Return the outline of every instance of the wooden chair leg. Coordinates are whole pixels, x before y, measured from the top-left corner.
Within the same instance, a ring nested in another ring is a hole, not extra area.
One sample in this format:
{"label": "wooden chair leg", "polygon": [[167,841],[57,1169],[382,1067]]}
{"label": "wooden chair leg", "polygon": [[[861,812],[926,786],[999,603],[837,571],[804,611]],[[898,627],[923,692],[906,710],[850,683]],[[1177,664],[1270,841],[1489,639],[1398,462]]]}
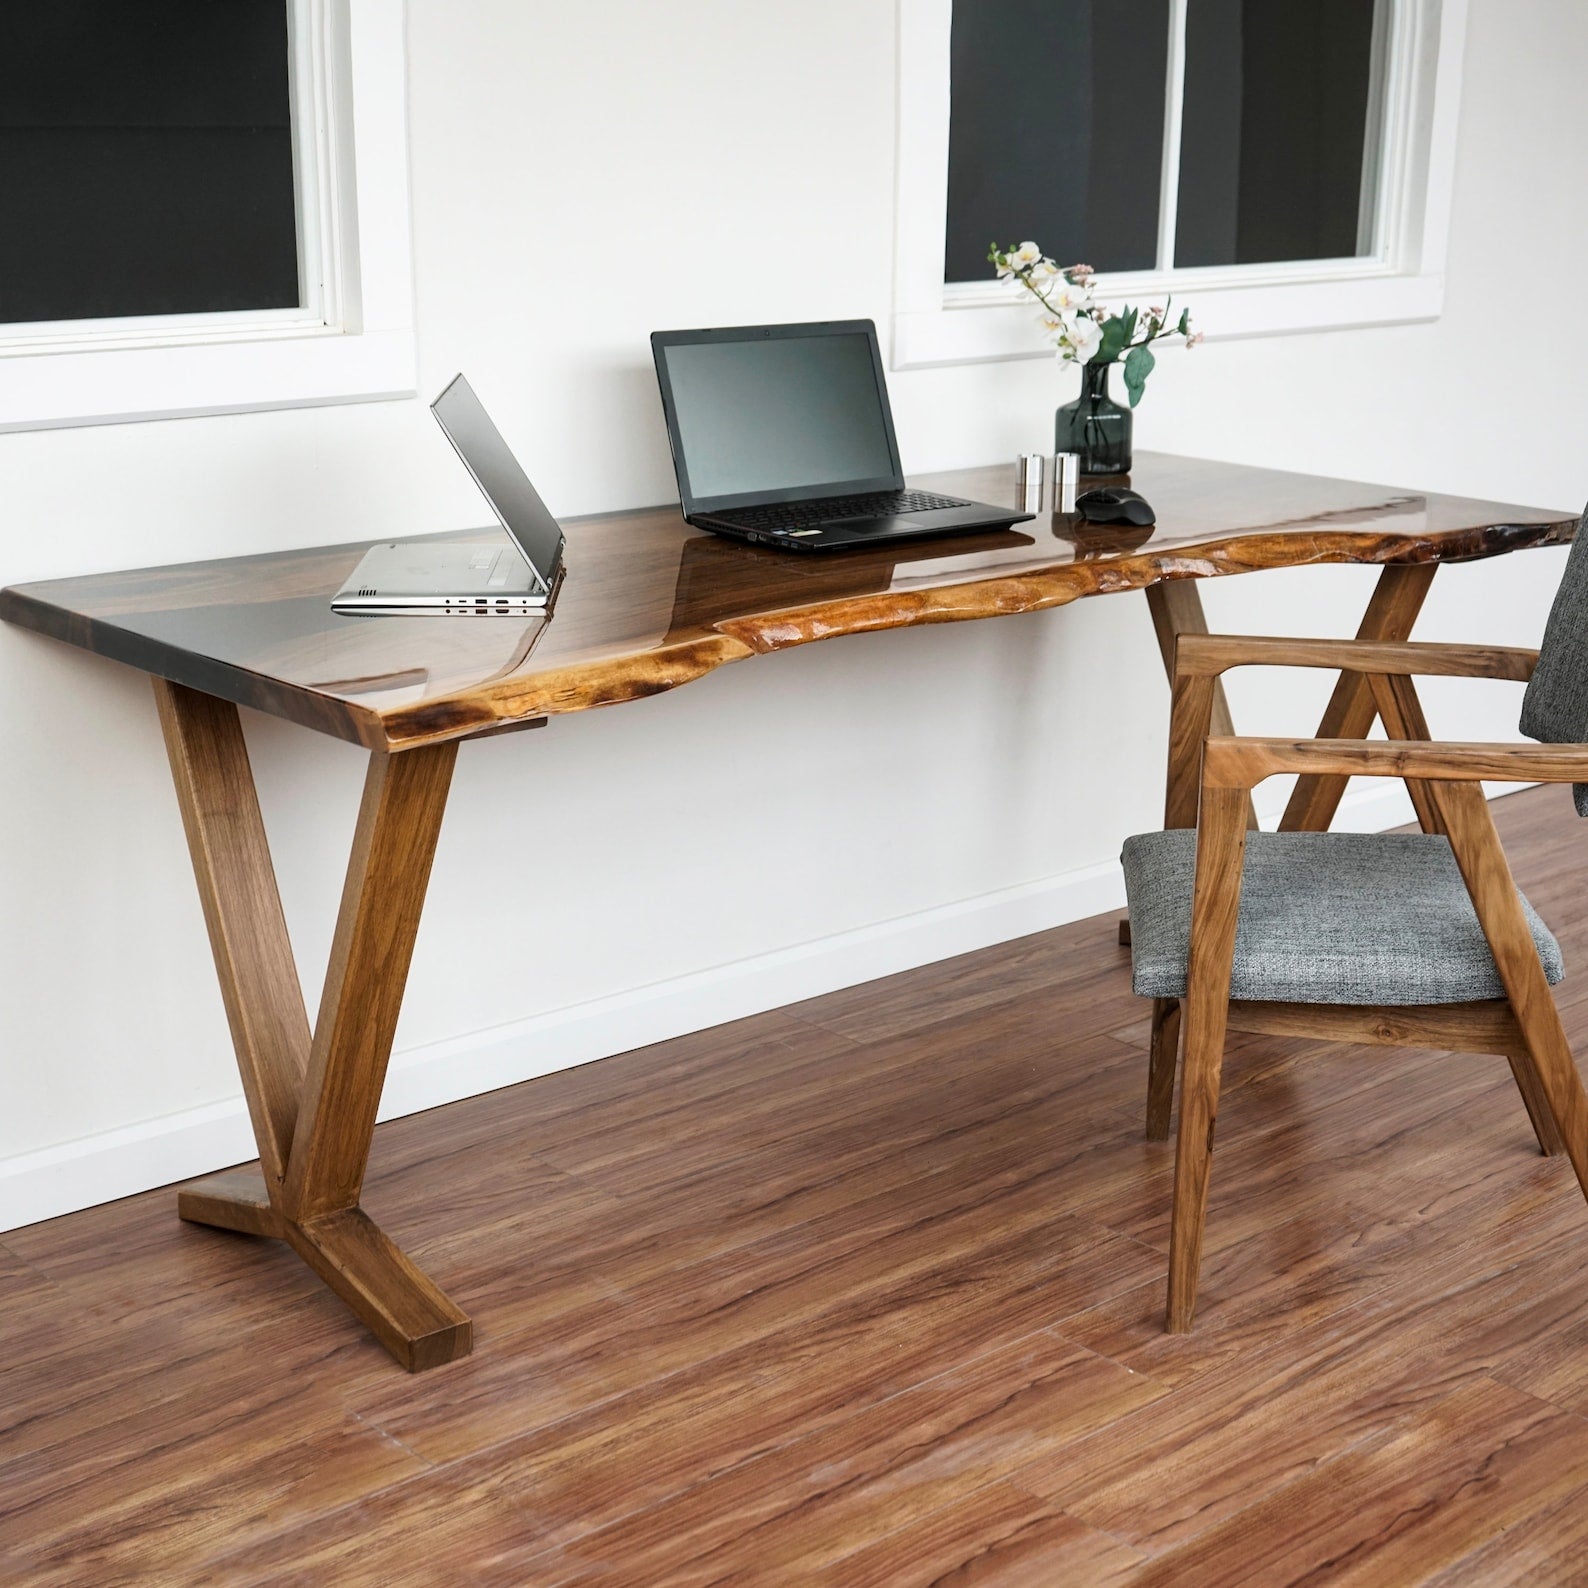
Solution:
{"label": "wooden chair leg", "polygon": [[1480,786],[1474,783],[1443,783],[1437,792],[1451,845],[1528,1048],[1541,1093],[1584,1196],[1588,1200],[1588,1100],[1516,890],[1516,886]]}
{"label": "wooden chair leg", "polygon": [[1511,1070],[1542,1153],[1547,1156],[1560,1155],[1564,1150],[1564,1145],[1557,1128],[1530,1052],[1524,1049],[1507,1055]]}
{"label": "wooden chair leg", "polygon": [[1162,1141],[1168,1139],[1177,1064],[1181,1021],[1181,1000],[1174,998],[1154,999],[1152,1017],[1146,1119],[1146,1134],[1149,1139]]}
{"label": "wooden chair leg", "polygon": [[1190,1331],[1194,1313],[1224,1046],[1246,831],[1247,792],[1240,788],[1203,787],[1192,926],[1169,1266],[1167,1329],[1176,1334]]}

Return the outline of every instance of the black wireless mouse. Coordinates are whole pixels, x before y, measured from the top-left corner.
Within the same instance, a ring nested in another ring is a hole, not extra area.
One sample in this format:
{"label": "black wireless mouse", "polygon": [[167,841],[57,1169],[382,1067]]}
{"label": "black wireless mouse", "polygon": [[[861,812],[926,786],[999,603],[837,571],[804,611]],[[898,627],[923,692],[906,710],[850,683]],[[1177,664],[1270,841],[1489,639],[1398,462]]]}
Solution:
{"label": "black wireless mouse", "polygon": [[1127,523],[1138,526],[1146,526],[1155,523],[1155,511],[1138,492],[1123,487],[1105,486],[1086,491],[1076,498],[1076,510],[1091,523]]}

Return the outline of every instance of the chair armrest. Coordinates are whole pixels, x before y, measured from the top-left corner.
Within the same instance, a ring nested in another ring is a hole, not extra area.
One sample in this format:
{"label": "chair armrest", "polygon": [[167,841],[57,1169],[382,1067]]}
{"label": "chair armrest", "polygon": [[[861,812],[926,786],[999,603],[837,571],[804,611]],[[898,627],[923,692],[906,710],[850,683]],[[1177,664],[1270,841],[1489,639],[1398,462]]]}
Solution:
{"label": "chair armrest", "polygon": [[1588,745],[1493,744],[1414,741],[1308,740],[1248,737],[1211,737],[1206,741],[1202,780],[1204,788],[1251,788],[1272,776],[1283,773],[1406,778],[1442,781],[1588,782]]}
{"label": "chair armrest", "polygon": [[1432,643],[1183,634],[1178,639],[1175,658],[1175,677],[1215,676],[1235,667],[1247,665],[1316,667],[1348,672],[1394,675],[1479,677],[1527,682],[1538,661],[1538,651],[1523,648]]}

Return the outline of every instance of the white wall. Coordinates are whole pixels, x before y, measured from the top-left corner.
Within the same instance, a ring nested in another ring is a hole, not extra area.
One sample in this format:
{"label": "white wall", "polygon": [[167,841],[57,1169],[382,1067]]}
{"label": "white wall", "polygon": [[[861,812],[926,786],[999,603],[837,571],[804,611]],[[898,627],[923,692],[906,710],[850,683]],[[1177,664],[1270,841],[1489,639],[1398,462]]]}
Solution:
{"label": "white wall", "polygon": [[[1143,602],[1129,595],[1042,615],[844,640],[750,662],[668,695],[463,751],[399,1038],[388,1104],[417,1107],[1109,905],[1120,839],[1157,821],[1167,704]],[[888,0],[811,0],[790,4],[409,0],[411,136],[422,391],[466,368],[556,511],[569,514],[661,501],[673,492],[645,337],[655,326],[890,314],[895,10]],[[249,1155],[229,1045],[146,680],[41,637],[0,631],[0,806],[7,838],[0,874],[0,1228]],[[1588,409],[1571,313],[1588,239],[1578,160],[1588,141],[1588,9],[1567,0],[1472,0],[1445,314],[1437,324],[1220,344],[1162,358],[1137,426],[1148,446],[1560,507],[1584,498]],[[478,522],[481,511],[420,401],[0,436],[0,583]],[[289,917],[314,1008],[363,766],[359,752],[273,721],[248,719]],[[1041,361],[900,373],[891,382],[907,469],[1002,459],[1043,441],[1075,378]],[[1562,559],[1550,551],[1441,573],[1420,634],[1535,643]],[[1204,587],[1215,628],[1349,633],[1372,583],[1361,570],[1311,570]],[[1323,684],[1256,676],[1237,682],[1237,718],[1255,729],[1307,731]],[[1514,733],[1515,687],[1429,690],[1434,730],[1474,737]],[[473,892],[481,851],[518,885]],[[533,877],[529,836],[552,824],[560,838]]]}

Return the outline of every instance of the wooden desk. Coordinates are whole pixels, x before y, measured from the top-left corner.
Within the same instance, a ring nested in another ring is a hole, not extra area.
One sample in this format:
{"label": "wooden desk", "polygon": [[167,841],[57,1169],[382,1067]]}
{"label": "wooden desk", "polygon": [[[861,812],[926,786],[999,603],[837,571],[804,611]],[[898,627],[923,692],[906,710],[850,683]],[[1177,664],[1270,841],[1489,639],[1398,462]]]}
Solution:
{"label": "wooden desk", "polygon": [[[800,556],[741,545],[691,530],[671,506],[569,522],[565,577],[550,618],[357,618],[332,615],[327,603],[365,549],[362,543],[40,583],[0,591],[0,616],[151,673],[261,1164],[213,1177],[180,1191],[177,1210],[189,1220],[288,1241],[410,1370],[453,1360],[471,1349],[471,1322],[361,1211],[359,1198],[382,1086],[458,743],[678,687],[730,662],[837,635],[1038,610],[1088,596],[1145,588],[1166,659],[1179,632],[1205,630],[1195,579],[1324,562],[1378,563],[1384,570],[1359,632],[1366,638],[1405,638],[1439,564],[1570,540],[1576,515],[1144,453],[1131,480],[1163,515],[1155,529],[1101,528],[1047,515],[1010,531],[849,554]],[[371,758],[318,1018],[311,1030],[295,970],[236,705],[243,704],[368,747]],[[1320,731],[1333,737],[1365,734],[1375,716],[1367,688],[1356,678],[1339,682]],[[1295,790],[1284,824],[1326,828],[1344,780],[1308,779]],[[1015,500],[1012,466],[911,482],[995,502]],[[1221,701],[1213,731],[1230,731]]]}

